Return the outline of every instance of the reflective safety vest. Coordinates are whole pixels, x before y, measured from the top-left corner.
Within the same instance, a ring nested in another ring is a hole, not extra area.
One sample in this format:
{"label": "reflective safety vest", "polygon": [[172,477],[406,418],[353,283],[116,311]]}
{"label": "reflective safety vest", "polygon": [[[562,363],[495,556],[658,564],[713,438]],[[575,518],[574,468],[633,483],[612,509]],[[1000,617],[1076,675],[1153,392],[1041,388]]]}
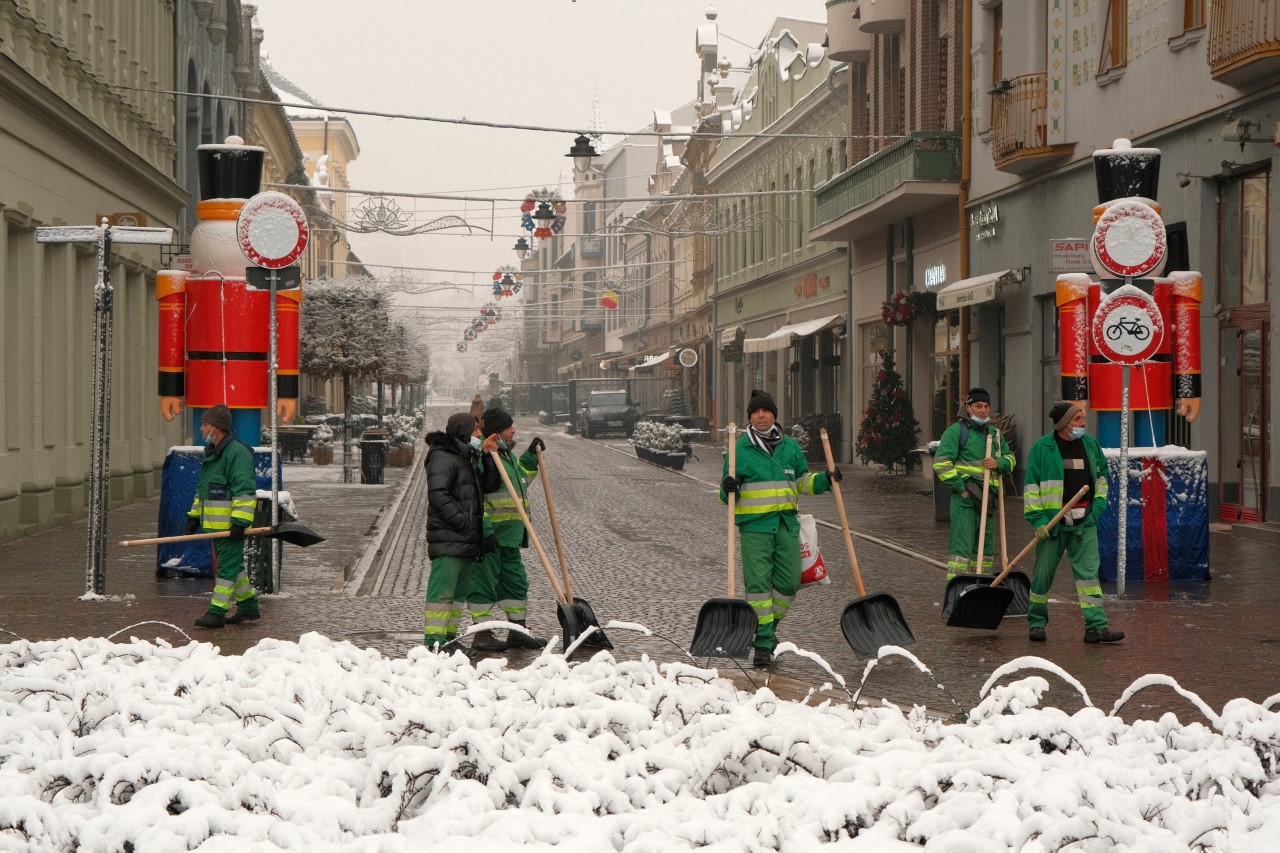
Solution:
{"label": "reflective safety vest", "polygon": [[[800,494],[820,494],[829,490],[830,484],[824,472],[810,473],[804,454],[798,443],[786,435],[771,454],[754,445],[747,435],[737,438],[736,475],[740,488],[735,504],[735,523],[744,530],[774,531],[785,520],[789,527],[797,526],[798,498]],[[728,461],[726,456],[723,473],[728,475]],[[721,491],[721,500],[727,503],[727,496]]]}
{"label": "reflective safety vest", "polygon": [[252,450],[232,434],[228,434],[214,449],[202,458],[196,493],[188,516],[201,518],[203,531],[212,532],[229,530],[233,523],[246,528],[252,525],[256,507],[256,478]]}
{"label": "reflective safety vest", "polygon": [[[499,489],[485,495],[485,513],[491,521],[500,544],[508,547],[521,546],[525,538],[524,526],[516,504],[516,499],[506,487],[504,483]],[[500,451],[498,455],[513,485],[519,494],[518,498],[527,514],[529,505],[527,494],[528,484],[537,476],[538,462],[536,454],[526,451],[517,459],[508,451]]]}

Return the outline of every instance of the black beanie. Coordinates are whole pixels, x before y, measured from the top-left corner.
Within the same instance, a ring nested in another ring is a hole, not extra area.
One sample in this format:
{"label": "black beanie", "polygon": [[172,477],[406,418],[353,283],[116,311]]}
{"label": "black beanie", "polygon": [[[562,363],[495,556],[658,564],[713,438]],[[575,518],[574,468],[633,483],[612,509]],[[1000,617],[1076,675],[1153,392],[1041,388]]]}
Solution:
{"label": "black beanie", "polygon": [[979,387],[975,387],[970,389],[965,401],[966,405],[983,402],[990,404],[992,399],[986,389]]}
{"label": "black beanie", "polygon": [[486,437],[503,431],[514,424],[512,416],[502,408],[493,407],[486,410],[482,416],[482,423],[483,433]]}
{"label": "black beanie", "polygon": [[468,413],[459,412],[452,415],[448,418],[445,431],[448,435],[455,438],[464,443],[468,442],[474,431],[476,423],[476,418]]}
{"label": "black beanie", "polygon": [[776,419],[778,415],[778,410],[776,402],[773,396],[767,392],[759,389],[753,389],[747,407],[747,416],[749,419],[753,412],[759,409],[764,409],[770,411]]}
{"label": "black beanie", "polygon": [[218,404],[206,410],[201,419],[202,423],[208,424],[224,432],[229,433],[232,431],[232,416],[228,407],[223,404]]}

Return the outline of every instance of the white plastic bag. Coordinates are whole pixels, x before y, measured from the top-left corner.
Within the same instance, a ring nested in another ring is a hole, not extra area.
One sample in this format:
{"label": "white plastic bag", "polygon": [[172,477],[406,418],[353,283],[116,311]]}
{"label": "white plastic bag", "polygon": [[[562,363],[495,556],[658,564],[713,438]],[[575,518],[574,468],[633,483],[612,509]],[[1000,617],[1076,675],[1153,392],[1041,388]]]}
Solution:
{"label": "white plastic bag", "polygon": [[800,549],[802,574],[801,581],[802,587],[815,584],[825,585],[830,583],[827,570],[818,545],[815,519],[810,513],[798,515],[800,527]]}

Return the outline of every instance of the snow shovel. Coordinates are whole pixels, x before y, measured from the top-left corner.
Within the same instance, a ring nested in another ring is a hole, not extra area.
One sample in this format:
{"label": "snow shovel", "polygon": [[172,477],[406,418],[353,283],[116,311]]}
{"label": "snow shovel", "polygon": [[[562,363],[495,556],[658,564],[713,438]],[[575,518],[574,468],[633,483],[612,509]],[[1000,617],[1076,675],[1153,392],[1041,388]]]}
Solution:
{"label": "snow shovel", "polygon": [[[1012,591],[1014,596],[1005,616],[1026,616],[1028,612],[1030,591],[1030,580],[1024,572],[1010,572],[1005,577],[1003,585]],[[1001,476],[998,481],[999,485],[999,532],[1000,538],[1002,567],[1009,567],[1005,510],[1004,503],[1004,484]]]}
{"label": "snow shovel", "polygon": [[581,632],[574,610],[556,578],[544,549],[534,529],[519,493],[515,488],[497,451],[490,451],[503,481],[524,524],[527,533],[539,556],[542,565],[557,598],[557,617],[562,630],[566,650],[573,643]]}
{"label": "snow shovel", "polygon": [[[941,616],[945,621],[949,618],[956,601],[964,590],[974,585],[989,584],[994,576],[981,571],[982,561],[984,554],[987,508],[989,496],[989,469],[984,468],[983,495],[978,543],[978,554],[976,562],[979,568],[978,573],[965,573],[957,574],[949,580],[945,589]],[[1007,577],[1005,585],[1014,592],[1015,599],[1022,602],[1022,615],[1026,612],[1026,603],[1029,599],[1030,581],[1024,573],[1018,572]],[[999,490],[999,503],[1001,530],[1003,536],[1004,517],[1003,512],[1003,481]],[[992,438],[990,432],[987,437],[985,459],[991,456]]]}
{"label": "snow shovel", "polygon": [[563,546],[556,512],[547,470],[541,447],[536,452],[539,462],[539,468],[548,509],[548,514],[561,572],[565,600],[570,602],[580,633],[590,626],[597,629],[583,641],[583,645],[594,648],[607,649],[614,648],[604,632],[590,604],[585,600],[574,596],[565,552]]}
{"label": "snow shovel", "polygon": [[[880,648],[885,645],[908,646],[916,642],[896,600],[886,593],[866,594],[858,565],[839,483],[832,481],[831,486],[840,517],[844,540],[859,597],[849,602],[843,612],[840,623],[845,639],[860,659],[876,657]],[[827,431],[821,428],[820,433],[828,471],[833,470],[835,466]]]}
{"label": "snow shovel", "polygon": [[[1014,566],[1032,550],[1039,540],[1033,538],[989,585],[976,584],[963,589],[956,601],[946,625],[951,626],[992,630],[998,628],[1014,596],[1010,588],[998,586],[1009,574]],[[1051,530],[1058,522],[1088,491],[1089,486],[1083,486],[1070,501],[1066,502],[1046,526]]]}
{"label": "snow shovel", "polygon": [[[325,537],[321,536],[299,522],[283,522],[273,527],[265,527],[251,528],[245,531],[246,536],[264,536],[302,547],[307,547],[325,541]],[[229,538],[231,531],[217,531],[219,532],[189,534],[119,541],[119,546],[129,546],[189,541],[222,538]]]}
{"label": "snow shovel", "polygon": [[[745,601],[734,597],[735,537],[736,526],[735,521],[736,493],[730,492],[728,496],[728,598],[708,600],[703,604],[698,616],[690,652],[694,657],[717,657],[746,658],[753,644],[758,626],[758,618],[753,608]],[[731,423],[728,427],[729,444],[728,455],[730,477],[736,476],[736,425]]]}

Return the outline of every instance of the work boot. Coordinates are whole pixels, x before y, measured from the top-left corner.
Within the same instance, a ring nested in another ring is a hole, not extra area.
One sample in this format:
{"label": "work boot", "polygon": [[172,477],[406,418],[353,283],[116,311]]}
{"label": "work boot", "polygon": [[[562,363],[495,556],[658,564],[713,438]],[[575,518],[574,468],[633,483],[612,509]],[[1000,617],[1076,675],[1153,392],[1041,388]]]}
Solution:
{"label": "work boot", "polygon": [[479,652],[501,652],[507,650],[510,643],[497,637],[492,630],[484,630],[476,633],[473,638],[471,648]]}
{"label": "work boot", "polygon": [[223,628],[226,622],[226,618],[224,614],[220,613],[207,612],[193,622],[196,627],[211,629],[219,629]]}
{"label": "work boot", "polygon": [[[535,637],[523,631],[508,631],[507,648],[541,649],[547,645],[547,640]],[[526,624],[524,620],[510,620],[516,625],[524,630]]]}
{"label": "work boot", "polygon": [[1044,627],[1033,627],[1029,629],[1029,640],[1033,641],[1042,642],[1047,639],[1046,631]]}
{"label": "work boot", "polygon": [[262,617],[258,610],[248,611],[238,608],[235,613],[225,618],[225,623],[231,625],[237,625],[245,622],[258,620]]}
{"label": "work boot", "polygon": [[1084,636],[1084,641],[1086,644],[1109,643],[1122,641],[1125,637],[1124,632],[1114,631],[1108,628],[1097,630],[1086,630]]}
{"label": "work boot", "polygon": [[765,668],[770,667],[773,661],[773,653],[771,648],[756,647],[754,650],[753,662],[753,666],[759,668]]}

